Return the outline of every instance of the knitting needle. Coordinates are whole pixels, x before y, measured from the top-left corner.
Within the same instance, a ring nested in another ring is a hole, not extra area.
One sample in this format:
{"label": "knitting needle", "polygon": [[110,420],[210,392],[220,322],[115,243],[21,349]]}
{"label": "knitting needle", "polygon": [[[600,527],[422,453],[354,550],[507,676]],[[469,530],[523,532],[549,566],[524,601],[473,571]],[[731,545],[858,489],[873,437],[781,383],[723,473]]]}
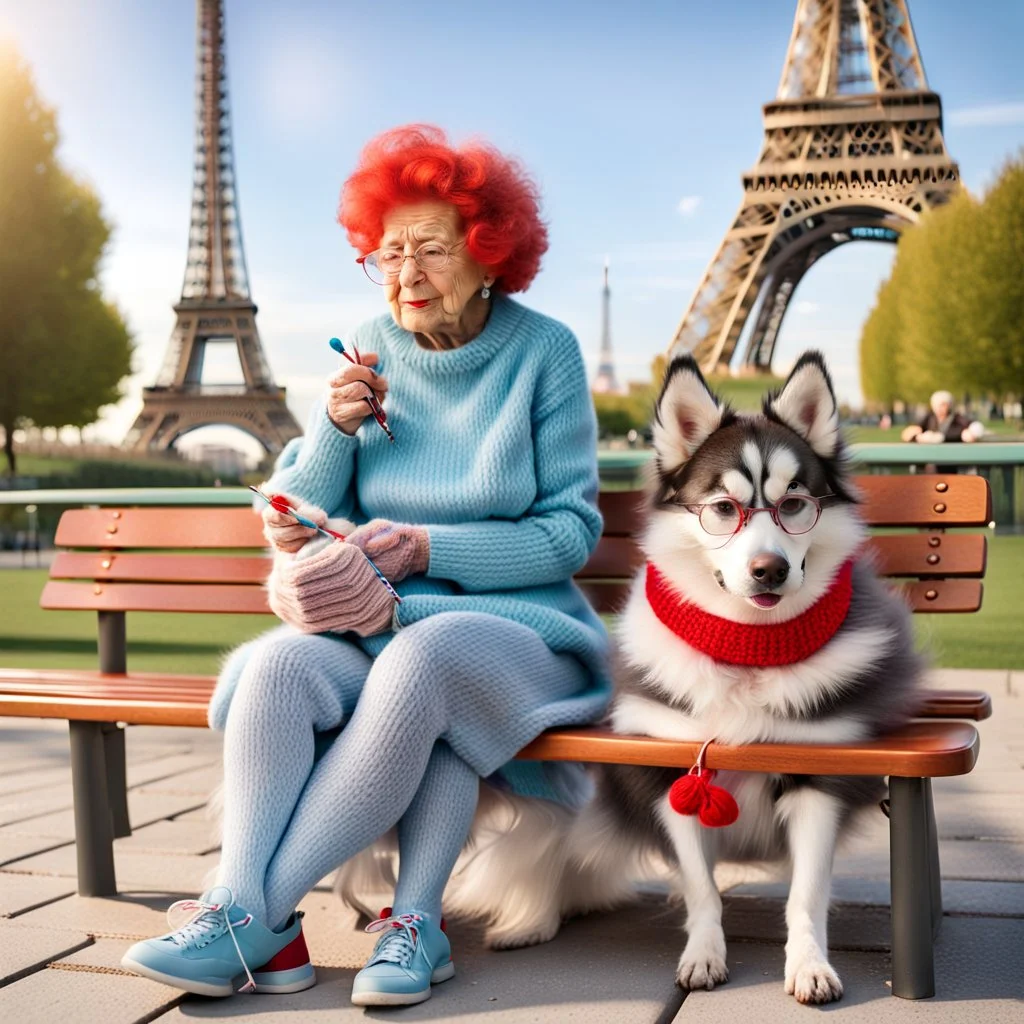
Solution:
{"label": "knitting needle", "polygon": [[[391,443],[395,443],[395,438],[388,425],[386,415],[376,396],[371,389],[369,394],[363,397],[369,406],[377,423],[385,432]],[[347,352],[341,340],[335,336],[328,341],[331,348],[356,365],[360,365],[358,348],[353,344],[356,355],[356,360]]]}
{"label": "knitting needle", "polygon": [[[337,541],[345,541],[345,536],[335,531],[330,530],[301,515],[292,507],[276,496],[272,497],[267,495],[254,485],[249,485],[249,489],[265,501],[277,511],[289,515],[302,525]],[[362,552],[367,561],[379,579],[397,603],[401,603],[402,599],[392,585],[365,552]]]}

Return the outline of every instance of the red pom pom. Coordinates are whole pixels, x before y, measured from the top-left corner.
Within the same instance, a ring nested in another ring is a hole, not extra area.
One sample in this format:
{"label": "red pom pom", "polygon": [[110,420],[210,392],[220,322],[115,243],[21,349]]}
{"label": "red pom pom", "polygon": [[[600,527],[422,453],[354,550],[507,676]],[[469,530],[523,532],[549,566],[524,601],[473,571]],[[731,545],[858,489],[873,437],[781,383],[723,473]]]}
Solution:
{"label": "red pom pom", "polygon": [[739,813],[738,805],[731,793],[722,787],[710,785],[707,789],[707,796],[699,811],[699,819],[702,824],[708,827],[722,827],[730,825],[737,820]]}
{"label": "red pom pom", "polygon": [[697,814],[707,799],[706,794],[709,780],[706,775],[687,774],[681,777],[672,784],[669,793],[669,802],[673,810],[680,814],[687,815]]}

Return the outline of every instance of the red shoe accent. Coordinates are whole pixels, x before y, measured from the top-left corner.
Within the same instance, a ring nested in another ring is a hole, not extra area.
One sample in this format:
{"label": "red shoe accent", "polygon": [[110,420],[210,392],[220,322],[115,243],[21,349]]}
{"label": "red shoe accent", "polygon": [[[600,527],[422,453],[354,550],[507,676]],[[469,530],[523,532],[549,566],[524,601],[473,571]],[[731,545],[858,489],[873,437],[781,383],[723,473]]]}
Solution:
{"label": "red shoe accent", "polygon": [[379,919],[383,920],[388,918],[392,916],[392,907],[388,906],[383,908],[380,912]]}
{"label": "red shoe accent", "polygon": [[304,966],[311,962],[303,934],[301,929],[297,936],[268,962],[254,971],[256,973],[275,971],[285,971]]}

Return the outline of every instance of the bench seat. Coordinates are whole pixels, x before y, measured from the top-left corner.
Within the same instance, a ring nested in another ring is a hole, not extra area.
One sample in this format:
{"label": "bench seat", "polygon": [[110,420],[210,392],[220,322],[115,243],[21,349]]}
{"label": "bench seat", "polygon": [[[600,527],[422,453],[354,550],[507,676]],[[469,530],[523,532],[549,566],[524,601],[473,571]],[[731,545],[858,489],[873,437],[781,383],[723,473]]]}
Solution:
{"label": "bench seat", "polygon": [[[58,718],[62,720],[114,721],[138,725],[205,727],[207,723],[207,708],[215,683],[214,677],[145,672],[109,673],[87,670],[0,669],[0,716]],[[930,719],[958,719],[983,720],[991,715],[991,699],[986,692],[963,690],[928,690],[923,692],[918,717]],[[583,760],[604,760],[600,758],[579,758]]]}

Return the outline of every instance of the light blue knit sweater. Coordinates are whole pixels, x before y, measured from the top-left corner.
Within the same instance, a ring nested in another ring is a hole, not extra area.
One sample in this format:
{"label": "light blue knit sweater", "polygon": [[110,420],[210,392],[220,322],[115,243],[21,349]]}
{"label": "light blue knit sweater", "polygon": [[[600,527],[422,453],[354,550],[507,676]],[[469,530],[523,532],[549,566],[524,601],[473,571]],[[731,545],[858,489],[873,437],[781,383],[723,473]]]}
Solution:
{"label": "light blue knit sweater", "polygon": [[[398,627],[444,611],[482,611],[511,619],[533,628],[554,652],[574,654],[590,669],[594,686],[577,697],[537,710],[540,728],[591,721],[601,713],[610,693],[605,633],[600,620],[570,577],[584,565],[601,536],[595,449],[595,420],[578,342],[565,326],[499,294],[482,334],[459,349],[426,351],[386,313],[357,329],[350,338],[362,351],[379,353],[378,371],[388,379],[387,412],[397,442],[393,446],[370,416],[352,437],[334,427],[321,403],[314,410],[305,436],[290,443],[280,457],[269,488],[294,494],[328,512],[360,523],[376,517],[426,526],[430,540],[429,572],[399,582]],[[356,641],[375,657],[394,636],[391,632]]]}

